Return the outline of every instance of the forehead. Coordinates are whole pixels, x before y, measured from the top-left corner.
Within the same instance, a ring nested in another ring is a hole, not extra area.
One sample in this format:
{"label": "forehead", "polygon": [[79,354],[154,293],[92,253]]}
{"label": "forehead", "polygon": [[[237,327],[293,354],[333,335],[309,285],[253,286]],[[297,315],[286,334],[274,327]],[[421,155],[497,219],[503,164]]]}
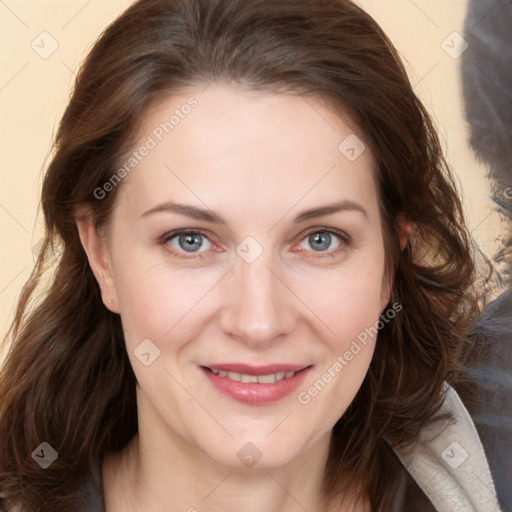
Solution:
{"label": "forehead", "polygon": [[133,148],[138,154],[136,163],[123,183],[122,196],[126,196],[139,210],[153,206],[157,202],[185,196],[193,203],[215,204],[216,209],[224,210],[236,202],[287,211],[300,201],[303,207],[319,201],[346,199],[362,201],[373,208],[377,203],[372,154],[346,119],[342,119],[320,101],[296,95],[241,90],[232,86],[212,84],[204,90],[193,88],[159,101],[147,112],[141,122],[137,141]]}

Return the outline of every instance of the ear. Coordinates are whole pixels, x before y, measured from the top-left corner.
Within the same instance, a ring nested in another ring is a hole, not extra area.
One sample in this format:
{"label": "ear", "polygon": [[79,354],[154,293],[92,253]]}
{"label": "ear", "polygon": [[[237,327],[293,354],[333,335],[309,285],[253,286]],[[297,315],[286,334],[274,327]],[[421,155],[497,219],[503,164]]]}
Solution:
{"label": "ear", "polygon": [[412,227],[412,223],[409,215],[404,214],[400,214],[397,218],[399,239],[401,251],[405,249],[411,233]]}
{"label": "ear", "polygon": [[[397,227],[399,238],[400,249],[403,251],[408,243],[410,235],[414,227],[409,214],[399,214],[397,217]],[[389,301],[391,296],[392,284],[390,281],[390,277],[385,273],[382,284],[381,301],[381,308],[384,308]]]}
{"label": "ear", "polygon": [[103,302],[106,307],[113,312],[119,313],[117,296],[113,276],[110,254],[103,230],[97,227],[93,215],[89,208],[82,206],[77,209],[75,217],[80,239],[83,247],[87,255],[90,267],[100,287]]}

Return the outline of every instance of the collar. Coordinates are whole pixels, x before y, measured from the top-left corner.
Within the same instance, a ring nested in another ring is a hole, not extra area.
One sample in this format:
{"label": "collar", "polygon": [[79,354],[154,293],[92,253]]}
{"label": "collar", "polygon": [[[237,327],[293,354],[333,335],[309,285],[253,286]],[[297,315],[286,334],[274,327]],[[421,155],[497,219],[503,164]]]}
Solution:
{"label": "collar", "polygon": [[437,512],[501,512],[497,499],[496,492],[483,447],[472,419],[456,391],[445,382],[443,388],[444,400],[439,413],[451,413],[452,419],[435,422],[422,430],[418,440],[413,446],[406,449],[393,449],[402,463],[432,503]]}

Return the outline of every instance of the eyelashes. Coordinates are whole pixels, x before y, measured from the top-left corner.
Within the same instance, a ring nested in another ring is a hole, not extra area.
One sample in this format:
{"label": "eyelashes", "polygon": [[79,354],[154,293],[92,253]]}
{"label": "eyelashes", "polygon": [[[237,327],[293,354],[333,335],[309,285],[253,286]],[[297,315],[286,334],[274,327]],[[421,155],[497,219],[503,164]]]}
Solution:
{"label": "eyelashes", "polygon": [[[331,228],[322,227],[310,230],[304,234],[301,234],[294,244],[294,248],[298,243],[300,247],[292,252],[303,252],[312,253],[312,257],[319,258],[330,257],[334,257],[351,245],[352,239],[346,232]],[[172,254],[178,257],[186,259],[190,259],[205,258],[209,251],[207,246],[206,251],[201,251],[204,245],[204,239],[208,242],[210,248],[214,248],[215,252],[221,252],[221,250],[211,241],[207,232],[201,229],[182,229],[166,233],[159,240],[159,244],[163,246]],[[329,247],[337,240],[338,244],[332,249],[317,251],[303,247],[302,244],[305,243],[313,247],[319,244],[325,246],[326,242]],[[188,251],[184,250],[183,246],[196,250]]]}

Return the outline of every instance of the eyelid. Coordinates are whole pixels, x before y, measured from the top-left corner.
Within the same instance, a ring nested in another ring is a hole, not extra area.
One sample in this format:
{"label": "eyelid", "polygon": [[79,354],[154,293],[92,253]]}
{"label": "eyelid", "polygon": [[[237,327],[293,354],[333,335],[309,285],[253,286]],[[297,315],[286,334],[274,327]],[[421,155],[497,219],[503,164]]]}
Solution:
{"label": "eyelid", "polygon": [[[340,244],[337,248],[327,251],[307,251],[316,255],[314,257],[332,256],[351,243],[352,239],[347,233],[338,229],[321,226],[310,228],[305,230],[294,239],[297,241],[296,245],[301,243],[304,239],[313,234],[318,233],[326,233],[337,236],[340,240]],[[198,234],[206,238],[215,246],[215,244],[210,238],[210,234],[206,231],[200,228],[184,228],[169,232],[160,237],[159,241],[162,245],[166,245],[172,239],[184,234]],[[207,251],[201,252],[194,252],[188,253],[169,248],[169,251],[178,256],[186,259],[191,258],[202,258]],[[302,252],[305,249],[298,249]]]}

